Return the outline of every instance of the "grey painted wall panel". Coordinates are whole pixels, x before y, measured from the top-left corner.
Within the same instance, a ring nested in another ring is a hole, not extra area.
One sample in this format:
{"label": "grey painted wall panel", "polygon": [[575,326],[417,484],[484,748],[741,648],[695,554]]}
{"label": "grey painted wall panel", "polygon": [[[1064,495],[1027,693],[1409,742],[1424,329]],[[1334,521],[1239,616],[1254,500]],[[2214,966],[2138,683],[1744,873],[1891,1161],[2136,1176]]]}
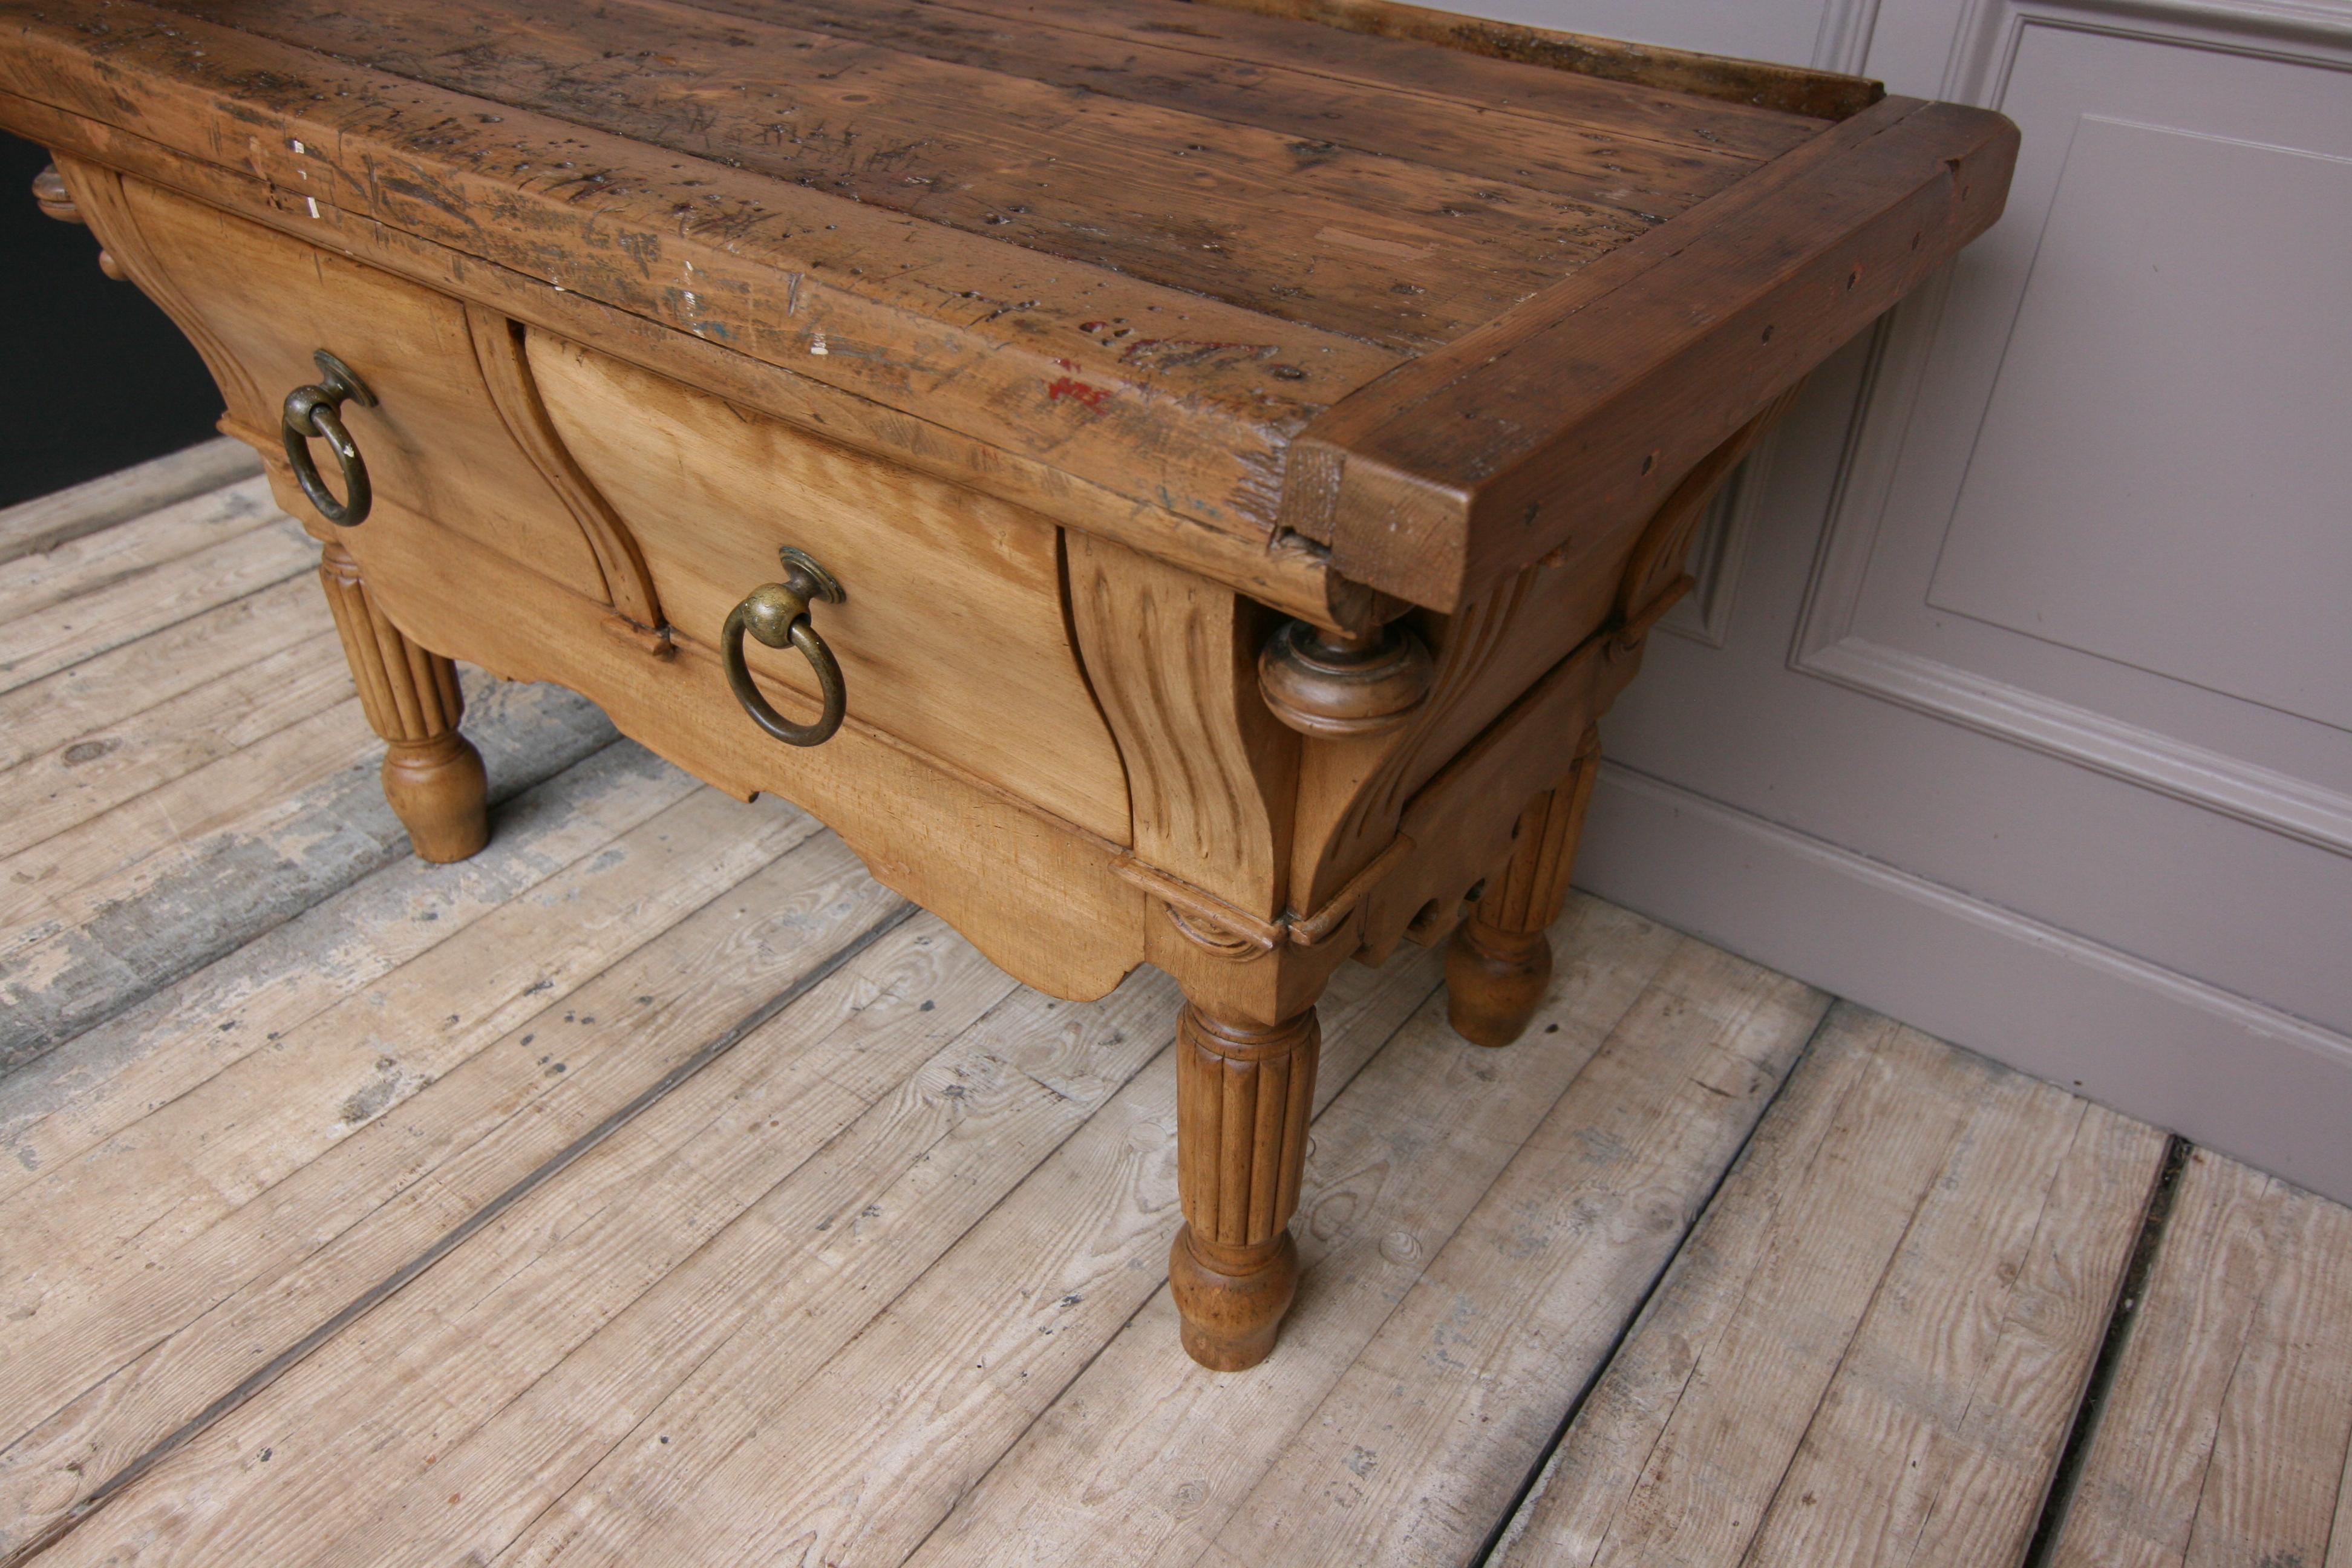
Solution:
{"label": "grey painted wall panel", "polygon": [[2352,1195],[2352,11],[2326,0],[1919,0],[1578,5],[1486,1],[1490,16],[1869,71],[1900,90],[2001,107],[2026,136],[2010,213],[1942,278],[1823,371],[1699,548],[1702,589],[1654,641],[1644,675],[1602,728],[1610,757],[1578,879],[1595,890],[2341,1198]]}

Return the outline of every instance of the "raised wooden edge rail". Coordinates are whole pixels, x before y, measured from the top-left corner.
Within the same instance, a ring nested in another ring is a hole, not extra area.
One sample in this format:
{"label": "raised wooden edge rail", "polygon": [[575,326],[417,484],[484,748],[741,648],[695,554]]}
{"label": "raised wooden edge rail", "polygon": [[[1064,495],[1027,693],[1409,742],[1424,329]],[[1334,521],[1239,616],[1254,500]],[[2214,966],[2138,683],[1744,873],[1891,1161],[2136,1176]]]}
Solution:
{"label": "raised wooden edge rail", "polygon": [[1885,98],[1884,86],[1874,80],[1813,68],[1720,56],[1478,17],[1385,0],[1204,0],[1221,8],[1302,20],[1379,37],[1436,44],[1454,49],[1617,81],[1673,90],[1828,120],[1843,120]]}
{"label": "raised wooden edge rail", "polygon": [[1316,418],[1291,445],[1281,517],[1286,528],[1330,546],[1333,569],[1373,589],[1436,608],[1458,609],[1502,577],[1555,551],[1609,559],[1706,455],[2000,216],[2019,139],[2011,121],[1988,110],[1889,97],[1450,345],[1404,364]]}

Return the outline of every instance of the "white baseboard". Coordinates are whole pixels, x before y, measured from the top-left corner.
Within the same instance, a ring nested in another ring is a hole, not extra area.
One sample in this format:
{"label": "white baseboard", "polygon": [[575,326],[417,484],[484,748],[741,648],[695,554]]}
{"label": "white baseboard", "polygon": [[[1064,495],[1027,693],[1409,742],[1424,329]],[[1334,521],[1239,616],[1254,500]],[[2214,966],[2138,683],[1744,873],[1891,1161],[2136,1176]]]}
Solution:
{"label": "white baseboard", "polygon": [[2352,1204],[2352,1038],[1612,763],[1599,779],[1575,880],[1591,892],[2033,1075],[2060,1084],[2336,1200]]}

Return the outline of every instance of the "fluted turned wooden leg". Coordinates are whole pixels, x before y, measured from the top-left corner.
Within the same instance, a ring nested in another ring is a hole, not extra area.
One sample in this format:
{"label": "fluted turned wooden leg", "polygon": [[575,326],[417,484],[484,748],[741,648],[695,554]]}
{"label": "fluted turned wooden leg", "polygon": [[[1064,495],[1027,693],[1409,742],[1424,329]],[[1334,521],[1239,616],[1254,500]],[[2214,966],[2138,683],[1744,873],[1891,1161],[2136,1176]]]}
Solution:
{"label": "fluted turned wooden leg", "polygon": [[1218,1371],[1237,1371],[1255,1365],[1269,1353],[1296,1289],[1299,1268],[1287,1223],[1297,1209],[1320,1040],[1319,1025],[1312,1008],[1273,1028],[1223,1022],[1188,1005],[1180,1017],[1178,1045],[1180,1193],[1185,1219],[1171,1251],[1171,1285],[1182,1318],[1182,1346],[1195,1361]]}
{"label": "fluted turned wooden leg", "polygon": [[331,542],[323,548],[320,574],[366,716],[388,747],[381,773],[386,798],[410,837],[416,855],[431,862],[451,862],[469,858],[488,843],[486,773],[478,753],[458,731],[464,702],[453,662],[415,646],[372,604],[353,557]]}
{"label": "fluted turned wooden leg", "polygon": [[1520,816],[1509,861],[1456,931],[1446,961],[1450,1021],[1458,1034],[1478,1045],[1497,1047],[1511,1044],[1525,1031],[1542,998],[1553,971],[1553,957],[1546,931],[1561,912],[1599,759],[1597,731],[1587,730],[1570,774],[1560,784],[1534,796]]}

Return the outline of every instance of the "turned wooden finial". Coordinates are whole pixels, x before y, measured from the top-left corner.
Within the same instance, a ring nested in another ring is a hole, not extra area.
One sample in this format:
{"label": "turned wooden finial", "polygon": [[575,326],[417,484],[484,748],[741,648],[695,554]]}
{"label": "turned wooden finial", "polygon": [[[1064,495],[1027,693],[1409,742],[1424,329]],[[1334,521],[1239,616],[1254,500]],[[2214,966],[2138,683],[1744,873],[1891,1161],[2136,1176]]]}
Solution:
{"label": "turned wooden finial", "polygon": [[[31,187],[38,207],[44,215],[62,222],[82,225],[85,221],[55,163],[47,165],[35,176]],[[110,252],[102,247],[99,254],[99,266],[104,275],[118,281],[124,280],[126,275]]]}
{"label": "turned wooden finial", "polygon": [[1401,623],[1390,623],[1360,637],[1333,632],[1294,619],[1276,631],[1259,656],[1261,693],[1271,710],[1287,726],[1307,736],[1333,738],[1375,733],[1401,722],[1427,697],[1433,677],[1433,661],[1420,637]]}
{"label": "turned wooden finial", "polygon": [[52,163],[44,166],[32,182],[32,192],[40,209],[46,216],[59,221],[79,224],[83,221],[77,206],[57,167]]}

